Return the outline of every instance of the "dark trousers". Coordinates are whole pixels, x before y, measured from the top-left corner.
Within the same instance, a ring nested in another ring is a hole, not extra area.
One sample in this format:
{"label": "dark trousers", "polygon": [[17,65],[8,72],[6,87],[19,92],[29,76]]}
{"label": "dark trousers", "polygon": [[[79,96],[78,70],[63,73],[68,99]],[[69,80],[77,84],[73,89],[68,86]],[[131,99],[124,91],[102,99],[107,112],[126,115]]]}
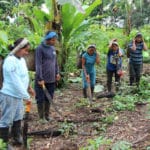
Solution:
{"label": "dark trousers", "polygon": [[[37,82],[35,82],[35,89],[36,95],[37,105],[39,103],[43,103],[44,101],[48,101],[48,100],[43,91],[42,87],[37,84]],[[46,83],[45,85],[48,91],[52,98],[53,98],[55,87],[55,83]]]}
{"label": "dark trousers", "polygon": [[130,85],[133,85],[133,83],[136,83],[137,87],[139,85],[141,74],[143,66],[143,64],[134,64],[130,63],[129,66],[129,71]]}
{"label": "dark trousers", "polygon": [[120,76],[118,75],[116,70],[114,71],[107,70],[107,88],[109,92],[111,92],[112,86],[112,79],[114,74],[115,76],[115,82],[118,82],[119,85],[120,81]]}

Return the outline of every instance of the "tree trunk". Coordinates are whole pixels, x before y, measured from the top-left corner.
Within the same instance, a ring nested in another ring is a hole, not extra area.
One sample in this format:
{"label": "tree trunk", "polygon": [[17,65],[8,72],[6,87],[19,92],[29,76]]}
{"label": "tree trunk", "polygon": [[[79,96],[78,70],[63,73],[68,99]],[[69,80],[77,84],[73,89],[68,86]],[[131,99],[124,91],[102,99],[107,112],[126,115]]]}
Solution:
{"label": "tree trunk", "polygon": [[30,52],[29,53],[26,57],[25,55],[25,58],[27,65],[29,71],[35,71],[35,51],[32,51]]}

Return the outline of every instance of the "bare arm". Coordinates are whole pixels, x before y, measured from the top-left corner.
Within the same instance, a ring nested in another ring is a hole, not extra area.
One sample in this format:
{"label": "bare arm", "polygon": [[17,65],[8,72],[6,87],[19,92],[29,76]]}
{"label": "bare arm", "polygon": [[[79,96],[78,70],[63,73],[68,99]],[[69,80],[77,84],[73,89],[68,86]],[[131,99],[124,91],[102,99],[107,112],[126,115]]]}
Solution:
{"label": "bare arm", "polygon": [[96,53],[96,63],[99,64],[100,64],[100,58],[99,53]]}
{"label": "bare arm", "polygon": [[85,58],[82,57],[82,68],[86,78],[87,82],[91,81],[90,80],[89,76],[86,71],[85,64]]}
{"label": "bare arm", "polygon": [[131,50],[134,50],[135,52],[136,48],[135,40],[134,38],[132,45]]}
{"label": "bare arm", "polygon": [[145,42],[143,42],[143,50],[148,50],[148,48]]}

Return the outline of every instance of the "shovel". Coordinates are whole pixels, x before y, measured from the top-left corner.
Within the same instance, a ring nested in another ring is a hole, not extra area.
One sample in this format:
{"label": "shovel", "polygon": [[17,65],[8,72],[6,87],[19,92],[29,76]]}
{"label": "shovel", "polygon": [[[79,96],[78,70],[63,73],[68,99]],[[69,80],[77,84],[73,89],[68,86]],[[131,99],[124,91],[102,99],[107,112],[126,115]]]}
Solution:
{"label": "shovel", "polygon": [[87,93],[90,104],[91,106],[92,102],[92,98],[91,89],[90,82],[87,82],[88,87],[87,88]]}
{"label": "shovel", "polygon": [[24,119],[23,132],[23,143],[24,149],[28,149],[27,137],[28,129],[28,121],[29,115],[31,108],[31,103],[27,103],[25,107],[25,115]]}

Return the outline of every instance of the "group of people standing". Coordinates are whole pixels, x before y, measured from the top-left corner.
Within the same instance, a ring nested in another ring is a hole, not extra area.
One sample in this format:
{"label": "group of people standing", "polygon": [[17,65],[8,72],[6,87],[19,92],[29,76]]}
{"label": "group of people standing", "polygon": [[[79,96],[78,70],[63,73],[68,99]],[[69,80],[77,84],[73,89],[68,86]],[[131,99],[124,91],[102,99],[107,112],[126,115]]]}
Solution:
{"label": "group of people standing", "polygon": [[[143,50],[147,50],[147,47],[144,41],[144,39],[141,33],[137,33],[133,40],[130,42],[127,48],[127,56],[129,60],[129,83],[132,87],[133,83],[139,86],[140,79],[143,65],[143,59],[142,52]],[[122,58],[124,55],[123,51],[119,46],[117,39],[113,39],[110,43],[108,47],[107,60],[106,70],[107,76],[107,88],[108,92],[112,92],[112,80],[113,76],[115,76],[116,90],[119,90],[120,83],[120,79],[123,74],[122,69]],[[83,95],[86,99],[87,95],[87,86],[89,86],[90,84],[92,96],[93,94],[94,88],[96,81],[95,83],[96,77],[96,71],[94,67],[95,63],[99,64],[100,62],[99,55],[97,51],[96,50],[96,46],[94,45],[90,45],[87,49],[86,53],[83,54],[82,59],[82,71],[83,91]]]}
{"label": "group of people standing", "polygon": [[[36,73],[35,78],[35,92],[29,84],[29,80],[28,71],[25,60],[23,57],[29,53],[30,45],[26,38],[21,38],[17,40],[11,45],[9,47],[10,52],[3,62],[2,70],[3,72],[3,82],[2,87],[0,90],[0,107],[1,111],[0,126],[0,137],[3,141],[7,143],[7,150],[12,150],[13,149],[12,145],[8,144],[9,133],[11,130],[11,136],[13,140],[13,144],[19,145],[23,145],[23,140],[21,130],[21,121],[23,120],[24,112],[24,102],[29,105],[31,102],[31,97],[35,97],[37,101],[37,108],[40,120],[49,121],[52,119],[49,116],[50,103],[43,91],[42,87],[45,86],[53,99],[54,94],[55,86],[56,81],[60,80],[59,66],[58,65],[56,51],[54,46],[56,42],[57,38],[56,32],[50,31],[46,33],[43,41],[41,43],[36,49],[35,54]],[[84,97],[87,97],[87,87],[90,86],[92,95],[93,95],[95,85],[96,81],[96,74],[95,63],[100,64],[100,58],[95,45],[89,45],[86,52],[82,55],[82,69],[83,89],[83,93]],[[140,79],[140,75],[142,68],[142,49],[146,50],[147,48],[142,36],[142,34],[138,33],[133,41],[129,45],[129,61],[130,85],[132,85],[135,81],[138,86]],[[120,81],[120,70],[122,66],[122,58],[123,54],[116,39],[110,43],[108,50],[106,71],[107,69],[107,88],[109,92],[111,92],[112,82],[112,78],[115,74],[115,81],[119,83]]]}
{"label": "group of people standing", "polygon": [[3,78],[2,88],[0,90],[0,107],[1,111],[0,126],[0,137],[6,144],[8,150],[13,150],[13,146],[9,142],[9,135],[11,135],[13,145],[22,145],[23,141],[21,125],[21,121],[23,120],[24,114],[24,101],[27,105],[31,104],[31,97],[35,97],[37,101],[37,108],[40,120],[50,121],[49,113],[50,103],[44,93],[42,87],[45,86],[53,99],[55,86],[55,82],[60,79],[59,70],[56,55],[56,51],[54,47],[57,39],[57,35],[56,32],[50,31],[46,33],[43,41],[41,43],[36,49],[35,54],[36,73],[35,78],[35,92],[29,84],[29,78],[27,66],[24,58],[23,57],[29,53],[30,45],[26,38],[21,38],[17,40],[11,45],[9,47],[10,52],[4,61],[2,66]]}

